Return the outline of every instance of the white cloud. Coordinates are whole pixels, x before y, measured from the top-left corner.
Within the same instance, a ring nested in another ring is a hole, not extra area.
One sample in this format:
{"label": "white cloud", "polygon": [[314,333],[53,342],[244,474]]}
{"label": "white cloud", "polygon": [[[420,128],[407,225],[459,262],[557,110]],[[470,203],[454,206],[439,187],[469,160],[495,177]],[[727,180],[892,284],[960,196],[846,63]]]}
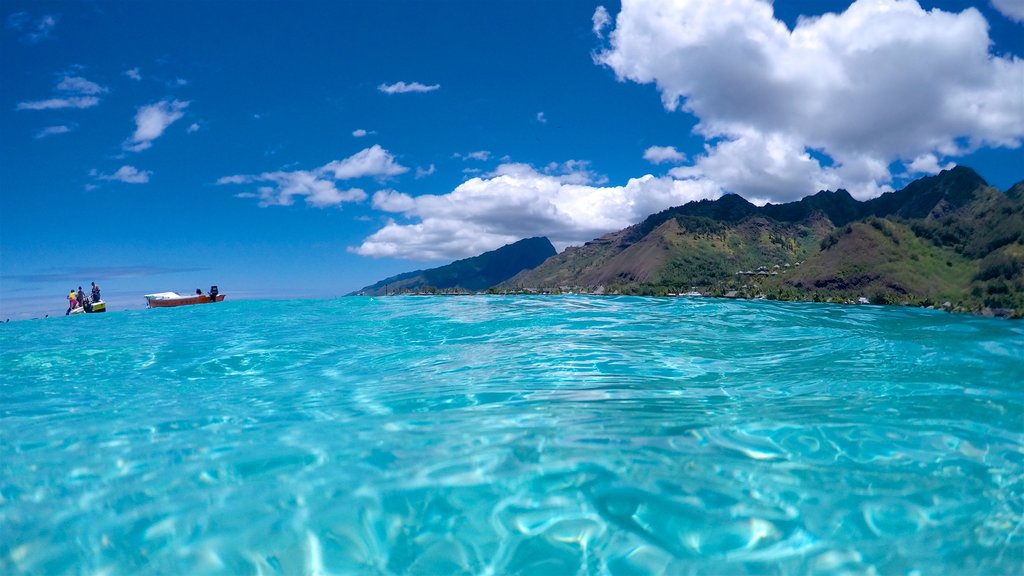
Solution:
{"label": "white cloud", "polygon": [[85,95],[92,95],[104,93],[108,91],[108,89],[97,84],[82,77],[77,77],[65,76],[57,85],[58,90]]}
{"label": "white cloud", "polygon": [[682,109],[698,117],[697,133],[708,139],[706,154],[693,158],[693,165],[673,172],[713,180],[729,191],[776,201],[793,200],[818,190],[824,184],[841,185],[862,198],[886,191],[892,176],[887,167],[895,161],[909,162],[928,154],[953,157],[987,146],[1019,147],[1024,133],[1024,60],[991,54],[987,22],[974,7],[958,13],[922,9],[915,0],[856,0],[842,13],[800,19],[792,30],[775,18],[771,4],[761,0],[731,0],[714,3],[658,0],[625,1],[606,49],[594,61],[612,68],[620,80],[655,84],[667,111]]}
{"label": "white cloud", "polygon": [[425,85],[418,82],[407,83],[403,81],[400,81],[390,85],[382,83],[378,86],[378,90],[387,94],[414,93],[421,93],[434,91],[440,89],[440,84],[429,85]]}
{"label": "white cloud", "polygon": [[466,159],[471,159],[481,161],[487,161],[491,156],[491,152],[486,150],[481,150],[468,153],[463,156]]}
{"label": "white cloud", "polygon": [[97,95],[107,92],[108,89],[82,77],[64,76],[57,84],[55,90],[69,94],[65,96],[43,100],[21,102],[16,105],[16,110],[82,109],[89,108],[97,105],[101,102]]}
{"label": "white cloud", "polygon": [[672,146],[652,146],[645,150],[643,156],[644,160],[654,164],[667,163],[677,164],[682,162],[686,159],[685,155]]}
{"label": "white cloud", "polygon": [[952,162],[940,166],[938,157],[929,153],[920,156],[916,158],[906,166],[907,170],[910,175],[925,174],[937,174],[941,171],[951,169],[957,165]]}
{"label": "white cloud", "polygon": [[65,98],[54,98],[45,100],[37,101],[22,102],[17,104],[16,110],[39,110],[62,109],[84,109],[99,105],[100,99],[92,96],[76,96]]}
{"label": "white cloud", "polygon": [[749,131],[730,140],[706,146],[706,153],[698,157],[694,165],[674,168],[668,174],[680,178],[708,178],[726,191],[739,193],[753,203],[780,202],[796,200],[816,191],[844,187],[857,198],[873,197],[892,189],[888,185],[890,178],[885,164],[878,164],[864,158],[853,158],[843,167],[823,167],[796,139],[780,134],[765,135],[754,131]]}
{"label": "white cloud", "polygon": [[543,111],[536,114],[536,121],[542,124],[546,124],[548,121],[546,117],[544,112]]}
{"label": "white cloud", "polygon": [[420,179],[433,174],[436,172],[436,167],[432,162],[428,168],[416,167],[415,179]]}
{"label": "white cloud", "polygon": [[409,168],[398,164],[393,155],[392,155],[378,144],[357,153],[350,157],[340,161],[332,161],[321,168],[320,172],[331,173],[336,180],[344,180],[370,176],[377,177],[384,177],[395,176],[407,172]]}
{"label": "white cloud", "polygon": [[361,138],[366,136],[370,133],[367,130],[363,129],[356,129],[351,133],[353,137],[357,138]]}
{"label": "white cloud", "polygon": [[138,81],[142,81],[142,77],[139,66],[134,68],[124,71],[124,75],[133,80]]}
{"label": "white cloud", "polygon": [[395,213],[414,211],[416,207],[416,201],[409,195],[390,189],[386,189],[377,192],[373,195],[372,202],[373,208],[383,211]]}
{"label": "white cloud", "polygon": [[364,190],[357,188],[339,190],[336,181],[365,177],[385,178],[407,172],[409,168],[399,165],[390,153],[377,144],[342,160],[334,161],[314,170],[279,171],[262,173],[258,175],[235,175],[222,177],[216,181],[220,185],[232,185],[262,183],[267,184],[257,188],[257,192],[242,192],[238,197],[260,199],[260,207],[293,205],[295,197],[303,196],[308,204],[320,208],[339,205],[346,202],[359,202],[368,198]]}
{"label": "white cloud", "polygon": [[559,248],[584,242],[635,223],[654,212],[693,200],[718,197],[722,192],[707,180],[678,180],[648,176],[631,180],[624,186],[599,186],[583,183],[585,178],[593,178],[582,161],[550,165],[543,172],[523,164],[504,164],[490,175],[469,179],[447,194],[412,196],[391,190],[378,192],[372,199],[376,209],[401,215],[405,221],[392,220],[350,251],[366,256],[432,260],[452,259],[474,255],[526,237],[545,235]]}
{"label": "white cloud", "polygon": [[259,198],[261,207],[274,206],[288,206],[294,204],[294,198],[298,196],[305,197],[305,201],[312,206],[322,208],[338,205],[345,202],[358,202],[366,199],[367,195],[363,190],[356,188],[342,191],[338,189],[335,183],[313,172],[301,171],[282,171],[266,173],[255,176],[232,176],[219,179],[217,184],[237,184],[267,182],[273,186],[260,186],[256,193],[246,192],[236,195],[243,198]]}
{"label": "white cloud", "polygon": [[122,145],[125,150],[136,152],[147,149],[152,146],[152,142],[161,136],[168,126],[180,119],[184,116],[184,111],[190,103],[188,101],[164,100],[159,102],[139,108],[135,117],[136,129],[134,134]]}
{"label": "white cloud", "polygon": [[598,6],[592,16],[593,28],[593,33],[599,38],[604,38],[604,31],[611,22],[611,18],[607,10],[604,6]]}
{"label": "white cloud", "polygon": [[201,129],[201,126],[197,123],[193,123],[186,129],[187,133],[191,134],[197,132]]}
{"label": "white cloud", "polygon": [[991,0],[991,5],[1006,17],[1016,22],[1024,22],[1024,0]]}
{"label": "white cloud", "polygon": [[66,125],[57,125],[44,128],[38,131],[35,136],[36,140],[55,135],[64,134],[71,132],[72,128]]}
{"label": "white cloud", "polygon": [[128,165],[124,165],[117,170],[114,174],[108,175],[99,175],[98,178],[102,180],[117,181],[134,184],[147,183],[152,173],[151,171],[141,171],[133,166]]}
{"label": "white cloud", "polygon": [[[581,160],[569,160],[563,163],[550,162],[544,169],[545,174],[557,178],[562,184],[599,185],[603,185],[608,182],[608,178],[591,170],[589,161]],[[506,164],[506,167],[511,166],[521,167],[527,165],[519,164]],[[499,168],[494,174],[510,173]]]}

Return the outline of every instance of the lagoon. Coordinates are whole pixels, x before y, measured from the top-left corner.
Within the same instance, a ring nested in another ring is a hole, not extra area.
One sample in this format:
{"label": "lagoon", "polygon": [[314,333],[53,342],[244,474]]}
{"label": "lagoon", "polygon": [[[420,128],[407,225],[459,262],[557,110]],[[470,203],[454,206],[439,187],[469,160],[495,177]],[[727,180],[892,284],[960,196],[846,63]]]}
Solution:
{"label": "lagoon", "polygon": [[908,308],[683,298],[474,296],[353,298],[324,301],[249,301],[0,324],[0,573],[680,574],[685,573],[1020,573],[1024,565],[1024,324]]}

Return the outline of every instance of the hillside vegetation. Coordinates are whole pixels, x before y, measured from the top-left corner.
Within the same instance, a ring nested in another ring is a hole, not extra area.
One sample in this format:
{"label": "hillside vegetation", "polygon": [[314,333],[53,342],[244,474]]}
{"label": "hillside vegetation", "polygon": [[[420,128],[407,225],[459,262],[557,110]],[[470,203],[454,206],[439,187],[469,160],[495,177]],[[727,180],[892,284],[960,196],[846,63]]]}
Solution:
{"label": "hillside vegetation", "polygon": [[1024,317],[1024,182],[1004,192],[991,187],[971,168],[959,167],[913,182],[903,189],[858,203],[846,191],[822,192],[793,203],[758,207],[735,195],[675,207],[647,217],[643,222],[557,254],[532,270],[526,270],[493,288],[497,291],[588,291],[601,293],[666,294],[697,290],[705,294],[801,300],[857,301],[862,298],[878,303],[898,303]]}

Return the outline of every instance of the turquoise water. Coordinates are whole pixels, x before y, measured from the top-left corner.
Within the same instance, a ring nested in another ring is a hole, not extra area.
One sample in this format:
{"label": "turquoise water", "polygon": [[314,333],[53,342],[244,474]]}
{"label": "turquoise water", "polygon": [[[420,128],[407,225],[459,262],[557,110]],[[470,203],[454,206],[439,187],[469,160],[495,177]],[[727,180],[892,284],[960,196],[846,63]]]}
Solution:
{"label": "turquoise water", "polygon": [[0,573],[177,574],[614,574],[762,573],[1009,574],[1024,570],[1024,323],[899,308],[689,299],[599,298],[395,297],[327,301],[247,302],[18,322],[0,326]]}

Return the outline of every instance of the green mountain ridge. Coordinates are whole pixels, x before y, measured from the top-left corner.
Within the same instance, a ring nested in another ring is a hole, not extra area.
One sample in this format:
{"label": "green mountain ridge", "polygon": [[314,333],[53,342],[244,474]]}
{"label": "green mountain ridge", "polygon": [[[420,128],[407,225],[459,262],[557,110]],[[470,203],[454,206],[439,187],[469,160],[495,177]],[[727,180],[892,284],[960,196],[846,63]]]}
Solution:
{"label": "green mountain ridge", "polygon": [[857,201],[845,191],[823,191],[796,202],[758,207],[735,194],[716,199],[693,202],[651,215],[642,222],[564,251],[496,286],[495,291],[555,291],[563,289],[640,294],[666,294],[696,289],[707,294],[802,300],[856,301],[864,297],[874,302],[943,306],[952,309],[1024,317],[1024,181],[1004,193],[988,185],[973,169],[958,167],[912,182],[904,188],[864,202]]}
{"label": "green mountain ridge", "polygon": [[482,254],[478,256],[459,260],[445,266],[424,270],[418,270],[390,277],[348,295],[383,295],[416,292],[456,291],[478,291],[485,290],[510,278],[521,271],[535,267],[557,252],[547,237],[535,237],[522,240]]}

